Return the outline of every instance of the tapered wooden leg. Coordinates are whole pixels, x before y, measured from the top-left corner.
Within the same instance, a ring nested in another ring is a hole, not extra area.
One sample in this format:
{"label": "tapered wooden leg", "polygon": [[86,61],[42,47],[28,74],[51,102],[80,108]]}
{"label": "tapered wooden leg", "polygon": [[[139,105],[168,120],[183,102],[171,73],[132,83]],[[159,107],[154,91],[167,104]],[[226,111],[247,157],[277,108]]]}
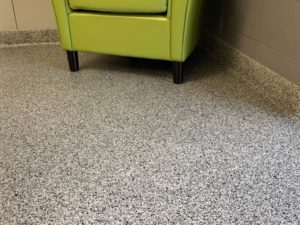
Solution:
{"label": "tapered wooden leg", "polygon": [[76,51],[67,51],[68,62],[69,64],[70,71],[75,72],[79,71],[79,67],[78,52]]}
{"label": "tapered wooden leg", "polygon": [[175,84],[179,84],[183,83],[184,67],[183,69],[184,63],[182,62],[173,62],[173,79]]}

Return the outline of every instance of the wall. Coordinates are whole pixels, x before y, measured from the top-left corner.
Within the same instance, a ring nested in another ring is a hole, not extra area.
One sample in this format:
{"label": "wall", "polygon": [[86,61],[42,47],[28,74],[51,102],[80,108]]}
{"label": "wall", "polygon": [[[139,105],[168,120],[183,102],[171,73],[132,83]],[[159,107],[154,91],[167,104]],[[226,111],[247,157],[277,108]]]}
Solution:
{"label": "wall", "polygon": [[230,44],[283,76],[300,85],[300,0],[206,0],[205,28]]}
{"label": "wall", "polygon": [[56,29],[56,25],[51,0],[0,0],[0,31],[5,31],[28,30],[35,30],[52,29]]}

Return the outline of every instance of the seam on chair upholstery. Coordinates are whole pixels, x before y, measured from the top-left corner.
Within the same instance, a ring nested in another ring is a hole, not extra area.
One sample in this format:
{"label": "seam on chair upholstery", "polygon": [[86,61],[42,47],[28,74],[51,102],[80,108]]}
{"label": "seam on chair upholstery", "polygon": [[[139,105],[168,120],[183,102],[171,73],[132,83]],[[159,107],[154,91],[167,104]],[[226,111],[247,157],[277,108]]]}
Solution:
{"label": "seam on chair upholstery", "polygon": [[172,0],[169,0],[168,3],[168,14],[170,15],[166,15],[170,17],[168,19],[169,21],[169,57],[172,61],[173,56],[172,58],[172,4],[173,4]]}
{"label": "seam on chair upholstery", "polygon": [[187,0],[185,11],[184,25],[183,28],[184,32],[183,33],[182,42],[181,57],[181,61],[183,58],[183,52],[185,40],[186,26],[187,16],[187,12],[190,1],[191,0]]}
{"label": "seam on chair upholstery", "polygon": [[71,48],[73,50],[72,38],[71,37],[71,32],[69,20],[69,15],[67,9],[68,6],[69,8],[69,4],[68,0],[64,0],[65,2],[65,10],[67,17],[68,28],[69,32],[69,36]]}

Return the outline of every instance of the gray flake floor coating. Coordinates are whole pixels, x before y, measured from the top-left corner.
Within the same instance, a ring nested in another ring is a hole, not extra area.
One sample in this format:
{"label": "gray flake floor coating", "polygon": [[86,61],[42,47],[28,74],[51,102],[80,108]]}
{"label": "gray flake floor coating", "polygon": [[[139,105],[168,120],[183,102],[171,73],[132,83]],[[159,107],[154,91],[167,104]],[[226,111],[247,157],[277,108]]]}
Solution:
{"label": "gray flake floor coating", "polygon": [[268,100],[266,91],[259,94],[238,78],[238,73],[209,60],[206,55],[193,56],[188,66],[186,82],[182,85],[173,85],[170,72],[171,66],[165,62],[80,53],[81,71],[75,75],[68,72],[65,53],[56,45],[51,45],[0,49],[0,148],[1,152],[0,171],[0,224],[177,224],[300,224],[300,123],[298,117],[289,117],[289,110]]}

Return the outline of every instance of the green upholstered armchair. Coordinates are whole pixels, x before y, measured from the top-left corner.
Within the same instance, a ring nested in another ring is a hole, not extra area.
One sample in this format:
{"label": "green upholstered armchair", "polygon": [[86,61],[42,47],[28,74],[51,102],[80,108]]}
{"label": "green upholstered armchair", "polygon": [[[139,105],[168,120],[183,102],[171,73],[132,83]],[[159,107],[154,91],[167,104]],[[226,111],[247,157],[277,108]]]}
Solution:
{"label": "green upholstered armchair", "polygon": [[203,0],[52,0],[59,30],[62,48],[66,50],[71,71],[79,71],[78,51],[102,53],[107,54],[173,61],[174,65],[174,71],[173,75],[175,83],[182,83],[183,79],[183,64],[197,44],[199,36],[201,7]]}

